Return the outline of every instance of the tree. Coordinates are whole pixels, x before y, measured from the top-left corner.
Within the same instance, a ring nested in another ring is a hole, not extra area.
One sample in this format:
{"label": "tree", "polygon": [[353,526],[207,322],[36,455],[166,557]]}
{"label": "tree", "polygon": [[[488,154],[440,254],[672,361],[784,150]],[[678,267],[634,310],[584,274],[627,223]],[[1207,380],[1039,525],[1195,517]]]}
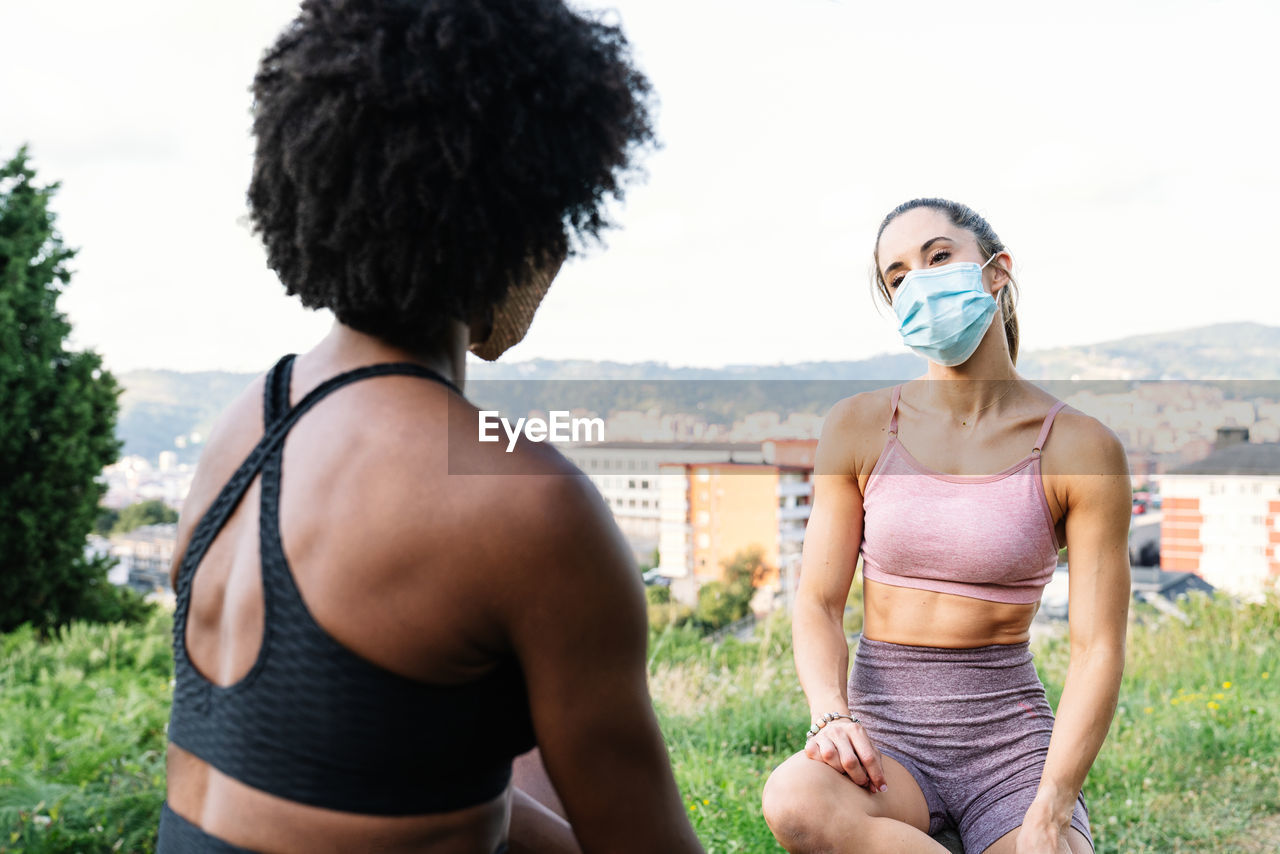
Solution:
{"label": "tree", "polygon": [[722,562],[724,571],[723,580],[710,582],[702,586],[698,592],[697,619],[709,628],[719,628],[746,616],[757,585],[761,583],[770,570],[763,557],[762,549],[758,546],[752,546],[735,553],[732,558]]}
{"label": "tree", "polygon": [[114,509],[106,507],[99,507],[99,513],[94,528],[94,532],[102,537],[106,537],[110,535],[120,516],[120,512]]}
{"label": "tree", "polygon": [[111,533],[128,533],[146,525],[173,523],[178,521],[178,513],[159,500],[149,500],[132,504],[124,508],[120,513],[111,528]]}
{"label": "tree", "polygon": [[78,618],[94,618],[117,596],[106,580],[107,559],[85,557],[85,541],[99,514],[98,504],[105,487],[97,480],[104,466],[116,460],[120,446],[114,435],[119,387],[96,353],[68,351],[65,341],[72,328],[55,303],[72,276],[67,264],[76,253],[62,244],[49,203],[59,184],[37,185],[24,147],[0,169],[0,633],[28,621],[42,630]]}
{"label": "tree", "polygon": [[732,558],[721,563],[724,569],[724,580],[727,592],[737,600],[748,603],[754,594],[755,589],[770,572],[770,568],[764,561],[762,548],[756,544],[735,553]]}

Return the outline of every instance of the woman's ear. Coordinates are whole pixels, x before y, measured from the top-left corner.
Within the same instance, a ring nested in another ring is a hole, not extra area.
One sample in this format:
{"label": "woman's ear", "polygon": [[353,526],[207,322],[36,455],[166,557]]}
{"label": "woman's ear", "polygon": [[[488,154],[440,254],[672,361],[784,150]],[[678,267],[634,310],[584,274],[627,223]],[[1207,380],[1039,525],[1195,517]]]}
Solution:
{"label": "woman's ear", "polygon": [[999,291],[1011,281],[1012,258],[1008,252],[1003,250],[996,253],[990,264],[992,279],[992,294],[997,295]]}

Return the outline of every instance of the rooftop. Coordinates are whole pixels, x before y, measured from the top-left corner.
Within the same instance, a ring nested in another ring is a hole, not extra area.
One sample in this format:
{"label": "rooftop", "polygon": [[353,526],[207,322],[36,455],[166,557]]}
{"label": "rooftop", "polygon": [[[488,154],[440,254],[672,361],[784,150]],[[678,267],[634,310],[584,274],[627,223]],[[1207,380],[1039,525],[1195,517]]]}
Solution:
{"label": "rooftop", "polygon": [[705,451],[748,451],[761,452],[762,442],[682,442],[660,441],[614,441],[612,442],[595,442],[561,446],[561,450],[584,451],[591,450],[604,451],[631,450],[660,451],[664,452],[676,450]]}
{"label": "rooftop", "polygon": [[1253,443],[1241,442],[1216,449],[1206,457],[1198,461],[1172,469],[1166,473],[1176,475],[1271,475],[1280,477],[1280,442]]}

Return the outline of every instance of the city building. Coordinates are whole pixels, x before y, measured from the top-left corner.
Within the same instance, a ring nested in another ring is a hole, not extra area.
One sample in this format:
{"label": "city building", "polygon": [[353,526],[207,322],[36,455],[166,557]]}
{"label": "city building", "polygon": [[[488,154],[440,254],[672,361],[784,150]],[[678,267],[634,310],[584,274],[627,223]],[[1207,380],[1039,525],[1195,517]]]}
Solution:
{"label": "city building", "polygon": [[659,482],[659,468],[665,462],[705,461],[757,463],[764,462],[765,454],[761,442],[708,443],[620,441],[558,446],[564,455],[588,476],[605,499],[638,561],[648,564],[659,545],[661,521],[660,503],[663,491]]}
{"label": "city building", "polygon": [[1276,586],[1280,575],[1280,442],[1250,442],[1248,427],[1220,427],[1213,451],[1203,459],[1155,476],[1163,499],[1160,539],[1160,568],[1169,571],[1193,572],[1214,586],[1239,595],[1256,596]]}
{"label": "city building", "polygon": [[771,593],[779,590],[785,580],[798,574],[804,531],[811,511],[813,466],[760,463],[702,461],[698,462],[668,462],[660,465],[661,521],[658,573],[672,579],[672,594],[683,601],[694,602],[700,585],[722,578],[724,564],[741,550],[759,546],[765,563],[770,569],[758,586]]}
{"label": "city building", "polygon": [[176,453],[164,452],[159,456],[160,467],[153,467],[145,458],[134,455],[126,456],[103,470],[102,479],[107,487],[107,491],[101,502],[103,506],[114,509],[122,509],[131,504],[148,500],[159,500],[180,511],[194,477],[195,466],[177,463]]}
{"label": "city building", "polygon": [[144,593],[169,590],[169,574],[176,546],[176,523],[143,526],[128,533],[112,535],[109,539],[109,553],[117,559],[118,565],[112,572],[112,578],[119,583],[125,583],[132,588]]}

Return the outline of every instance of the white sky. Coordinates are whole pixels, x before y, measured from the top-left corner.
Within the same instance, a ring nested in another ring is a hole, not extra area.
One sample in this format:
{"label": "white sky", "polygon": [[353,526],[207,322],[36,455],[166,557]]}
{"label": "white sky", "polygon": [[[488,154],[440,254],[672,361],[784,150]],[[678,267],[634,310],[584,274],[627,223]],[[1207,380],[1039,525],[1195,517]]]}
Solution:
{"label": "white sky", "polygon": [[[711,366],[856,358],[904,350],[888,312],[873,305],[868,277],[874,229],[891,206],[921,194],[956,198],[984,212],[1016,257],[1024,350],[1230,321],[1280,322],[1280,271],[1273,250],[1280,230],[1280,139],[1274,92],[1280,80],[1280,4],[1267,0],[1039,3],[921,3],[814,0],[591,0],[586,7],[614,7],[659,95],[658,129],[666,148],[647,160],[648,182],[632,187],[607,247],[563,269],[525,341],[503,359],[580,358]],[[282,353],[307,349],[331,323],[285,296],[242,218],[251,154],[248,89],[260,53],[297,9],[292,0],[118,0],[0,0],[0,158],[27,141],[41,180],[63,182],[54,202],[65,241],[81,249],[62,307],[75,325],[76,343],[98,349],[111,369],[263,370]]]}

